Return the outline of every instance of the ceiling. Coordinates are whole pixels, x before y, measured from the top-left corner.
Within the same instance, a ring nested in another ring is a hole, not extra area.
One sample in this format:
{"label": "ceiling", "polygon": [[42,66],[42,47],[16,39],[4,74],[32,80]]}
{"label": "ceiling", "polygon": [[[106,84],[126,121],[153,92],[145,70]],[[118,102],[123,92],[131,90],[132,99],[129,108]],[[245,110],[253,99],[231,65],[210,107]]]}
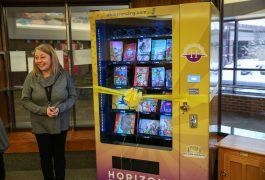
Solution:
{"label": "ceiling", "polygon": [[224,0],[224,17],[237,17],[244,16],[245,18],[250,17],[257,16],[261,16],[265,17],[265,0]]}
{"label": "ceiling", "polygon": [[0,0],[0,4],[4,4],[6,6],[20,6],[36,4],[40,5],[47,4],[51,4],[55,5],[62,4],[66,3],[66,2],[70,4],[82,4],[99,5],[99,4],[112,5],[129,4],[129,3],[131,0],[94,0]]}

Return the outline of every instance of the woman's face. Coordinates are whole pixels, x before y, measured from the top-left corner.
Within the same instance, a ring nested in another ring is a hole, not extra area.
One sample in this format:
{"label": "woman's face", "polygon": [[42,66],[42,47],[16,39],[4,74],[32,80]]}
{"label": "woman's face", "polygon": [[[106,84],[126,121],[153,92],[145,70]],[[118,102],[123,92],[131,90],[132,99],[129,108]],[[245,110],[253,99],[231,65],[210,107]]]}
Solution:
{"label": "woman's face", "polygon": [[42,51],[38,50],[36,50],[35,54],[34,61],[36,65],[42,73],[43,72],[49,72],[51,69],[51,59],[50,55]]}

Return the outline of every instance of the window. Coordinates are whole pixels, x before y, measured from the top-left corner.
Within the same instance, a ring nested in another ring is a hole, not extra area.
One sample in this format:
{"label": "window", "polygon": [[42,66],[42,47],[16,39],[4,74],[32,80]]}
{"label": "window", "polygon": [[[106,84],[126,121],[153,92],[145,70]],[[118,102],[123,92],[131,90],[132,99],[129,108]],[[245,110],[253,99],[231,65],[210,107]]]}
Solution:
{"label": "window", "polygon": [[260,19],[240,20],[224,22],[223,41],[223,73],[222,80],[224,85],[244,86],[251,87],[265,87],[265,18]]}
{"label": "window", "polygon": [[33,56],[32,52],[36,46],[42,43],[48,43],[52,45],[57,50],[57,54],[64,68],[68,70],[68,66],[67,55],[64,59],[62,48],[66,41],[66,29],[65,8],[63,6],[59,7],[8,7],[7,10],[8,39],[11,70],[11,76],[10,83],[11,81],[11,86],[14,90],[11,92],[13,96],[13,106],[14,110],[10,110],[15,112],[11,114],[11,118],[15,120],[12,121],[12,128],[31,128],[30,119],[30,115],[29,111],[25,110],[20,102],[21,94],[23,83],[28,73],[32,71],[33,65]]}
{"label": "window", "polygon": [[[75,105],[75,110],[71,115],[71,127],[87,127],[94,126],[92,87],[92,71],[90,49],[90,34],[89,13],[90,11],[128,8],[128,5],[121,5],[117,6],[75,6],[67,8],[63,6],[49,7],[7,7],[8,45],[8,49],[10,53],[11,74],[11,79],[10,79],[12,91],[12,110],[11,116],[12,128],[31,128],[29,112],[23,108],[20,102],[21,92],[24,80],[27,75],[32,69],[33,56],[32,52],[37,45],[44,43],[49,43],[55,48],[61,64],[66,70],[70,71],[75,83],[79,97]],[[67,24],[71,24],[70,36],[67,35]],[[71,23],[70,23],[66,17],[66,12],[70,11]],[[69,52],[68,42],[72,44],[72,47]]]}
{"label": "window", "polygon": [[81,127],[94,126],[94,113],[93,115],[94,109],[93,102],[92,79],[92,65],[91,54],[90,31],[90,14],[89,12],[93,11],[102,10],[121,9],[128,8],[128,5],[118,6],[76,6],[70,7],[71,13],[71,27],[72,43],[73,59],[73,63],[72,67],[73,69],[72,74],[76,87],[78,95],[78,99],[76,103],[76,111],[75,115],[76,121],[75,123],[77,127]]}
{"label": "window", "polygon": [[264,106],[265,84],[265,18],[259,19],[245,19],[229,21],[224,22],[223,35],[223,56],[222,79],[222,86],[221,125],[221,132],[230,134],[254,136],[254,131],[256,131],[256,138],[260,138],[262,135],[264,124],[264,114],[265,110]]}

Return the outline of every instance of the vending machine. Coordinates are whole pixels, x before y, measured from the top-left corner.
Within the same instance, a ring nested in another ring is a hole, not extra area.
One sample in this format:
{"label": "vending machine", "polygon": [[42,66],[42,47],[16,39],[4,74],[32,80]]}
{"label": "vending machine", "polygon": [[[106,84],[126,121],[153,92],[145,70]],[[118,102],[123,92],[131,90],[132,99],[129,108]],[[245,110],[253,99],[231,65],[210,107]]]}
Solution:
{"label": "vending machine", "polygon": [[190,180],[194,179],[199,180],[211,179],[214,166],[212,154],[210,150],[211,135],[216,123],[219,57],[219,14],[217,10],[211,3],[204,2],[165,6],[106,11],[99,11],[91,13],[91,40],[93,71],[93,92],[96,146],[97,180],[104,180]]}

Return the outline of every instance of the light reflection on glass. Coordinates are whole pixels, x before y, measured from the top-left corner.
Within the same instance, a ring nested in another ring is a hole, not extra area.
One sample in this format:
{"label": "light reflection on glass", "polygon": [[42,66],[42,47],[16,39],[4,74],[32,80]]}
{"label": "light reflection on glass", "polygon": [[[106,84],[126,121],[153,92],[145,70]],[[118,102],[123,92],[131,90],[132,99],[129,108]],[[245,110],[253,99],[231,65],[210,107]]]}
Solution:
{"label": "light reflection on glass", "polygon": [[227,126],[221,125],[221,132],[224,133],[231,134],[231,127]]}
{"label": "light reflection on glass", "polygon": [[254,131],[243,129],[238,128],[234,128],[234,135],[245,136],[243,137],[248,137],[252,138],[265,140],[265,133]]}

